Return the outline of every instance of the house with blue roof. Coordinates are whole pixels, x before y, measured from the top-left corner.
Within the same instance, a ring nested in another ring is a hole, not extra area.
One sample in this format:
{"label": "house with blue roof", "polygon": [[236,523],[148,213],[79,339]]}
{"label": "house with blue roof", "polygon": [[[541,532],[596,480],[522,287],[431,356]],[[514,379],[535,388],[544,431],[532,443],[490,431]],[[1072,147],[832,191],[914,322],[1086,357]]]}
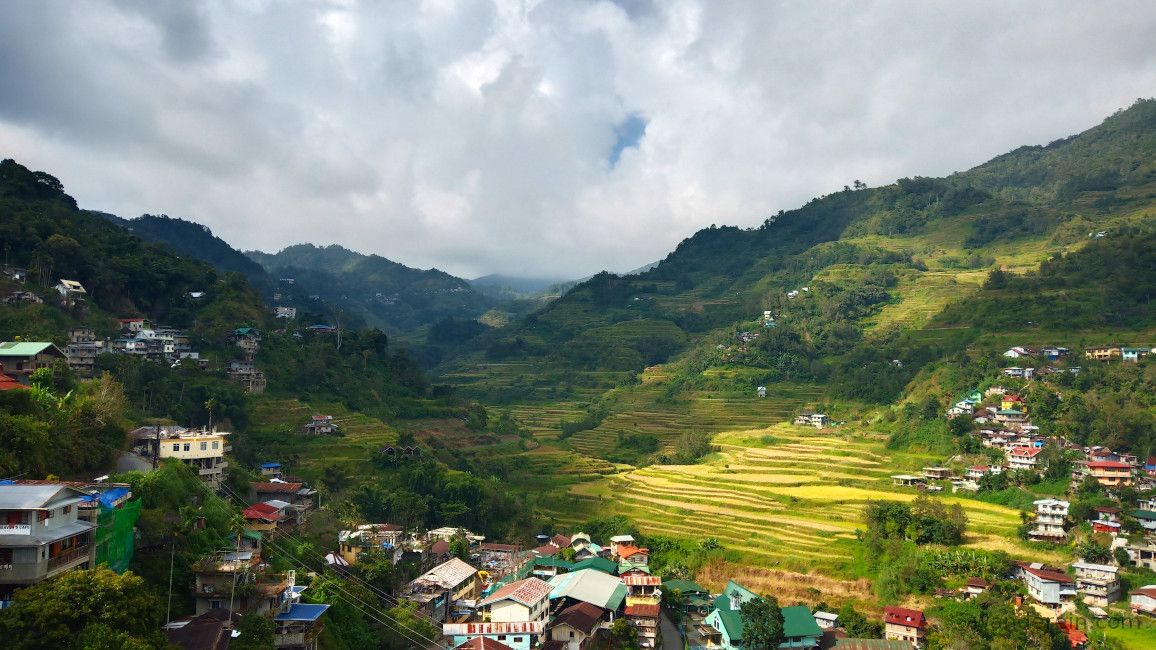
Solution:
{"label": "house with blue roof", "polygon": [[265,462],[260,465],[260,471],[262,476],[274,478],[282,478],[282,464],[278,462]]}
{"label": "house with blue roof", "polygon": [[274,646],[278,648],[292,648],[300,650],[316,650],[318,646],[318,639],[324,627],[322,617],[331,605],[301,603],[300,598],[306,586],[295,586],[291,577],[290,584],[282,593],[283,603],[273,618],[276,627],[274,631]]}

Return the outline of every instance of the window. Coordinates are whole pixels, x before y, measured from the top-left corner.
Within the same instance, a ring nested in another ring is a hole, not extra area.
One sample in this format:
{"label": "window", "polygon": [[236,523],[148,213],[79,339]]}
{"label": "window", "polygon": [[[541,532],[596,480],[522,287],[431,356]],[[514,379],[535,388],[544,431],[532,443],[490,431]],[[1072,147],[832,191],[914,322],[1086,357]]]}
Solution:
{"label": "window", "polygon": [[575,634],[574,631],[570,631],[569,633],[569,637],[572,638],[574,638]]}
{"label": "window", "polygon": [[216,450],[219,449],[219,442],[217,441],[213,441],[212,444],[212,449]]}
{"label": "window", "polygon": [[68,515],[67,514],[71,513],[72,509],[72,505],[67,505],[62,508],[62,514]]}
{"label": "window", "polygon": [[210,609],[221,609],[222,607],[222,601],[218,600],[211,600],[210,603]]}
{"label": "window", "polygon": [[189,452],[191,447],[190,443],[184,443],[183,446],[183,451],[185,452]]}
{"label": "window", "polygon": [[208,443],[203,441],[200,444],[200,450],[205,452],[208,448]]}
{"label": "window", "polygon": [[180,446],[177,442],[172,445],[172,451],[175,452],[179,452],[180,450]]}

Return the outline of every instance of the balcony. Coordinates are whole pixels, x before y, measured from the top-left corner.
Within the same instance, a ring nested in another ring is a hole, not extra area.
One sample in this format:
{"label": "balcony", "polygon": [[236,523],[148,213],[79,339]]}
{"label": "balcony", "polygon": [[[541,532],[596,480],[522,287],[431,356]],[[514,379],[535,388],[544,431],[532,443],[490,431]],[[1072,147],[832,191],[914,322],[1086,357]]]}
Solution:
{"label": "balcony", "polygon": [[76,547],[48,560],[48,571],[49,573],[81,561],[88,561],[90,554],[90,545],[84,545]]}

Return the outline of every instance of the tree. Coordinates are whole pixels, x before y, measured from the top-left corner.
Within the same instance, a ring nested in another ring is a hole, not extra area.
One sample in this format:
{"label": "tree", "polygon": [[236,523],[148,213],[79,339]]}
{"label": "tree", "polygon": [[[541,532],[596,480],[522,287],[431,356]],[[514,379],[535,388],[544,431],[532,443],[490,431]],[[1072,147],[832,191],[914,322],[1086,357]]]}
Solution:
{"label": "tree", "polygon": [[455,534],[449,541],[451,555],[462,560],[469,560],[469,544],[467,539],[462,534]]}
{"label": "tree", "polygon": [[627,623],[625,618],[617,618],[610,627],[611,645],[615,650],[639,650],[640,648],[637,638],[637,633],[635,629]]}
{"label": "tree", "polygon": [[0,617],[0,637],[5,639],[5,647],[16,649],[112,647],[163,647],[163,639],[159,631],[162,620],[161,602],[147,587],[142,578],[130,572],[119,575],[105,568],[67,572],[58,577],[18,591],[13,603]]}
{"label": "tree", "polygon": [[848,600],[838,612],[840,623],[851,638],[882,638],[883,632],[883,626],[881,622],[872,620],[856,610]]}
{"label": "tree", "polygon": [[237,626],[238,637],[232,640],[229,645],[229,650],[271,650],[274,646],[274,639],[275,623],[269,618],[256,614],[244,614],[240,619]]}
{"label": "tree", "polygon": [[743,625],[743,646],[752,650],[776,650],[785,637],[784,630],[784,620],[781,609],[776,598],[771,595],[753,599],[743,603],[740,608],[740,615]]}
{"label": "tree", "polygon": [[1085,562],[1103,564],[1112,560],[1113,556],[1111,550],[1107,547],[1095,541],[1094,539],[1089,538],[1077,543],[1074,554]]}

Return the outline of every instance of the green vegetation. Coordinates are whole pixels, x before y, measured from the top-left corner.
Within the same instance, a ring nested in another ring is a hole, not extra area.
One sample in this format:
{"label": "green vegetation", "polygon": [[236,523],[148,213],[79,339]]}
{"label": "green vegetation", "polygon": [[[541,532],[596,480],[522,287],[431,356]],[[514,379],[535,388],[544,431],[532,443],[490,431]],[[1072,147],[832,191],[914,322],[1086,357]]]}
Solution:
{"label": "green vegetation", "polygon": [[130,572],[119,575],[105,568],[69,571],[54,579],[20,590],[12,606],[0,612],[0,631],[7,647],[22,650],[49,648],[84,650],[92,648],[122,648],[126,650],[143,650],[166,646],[160,627],[163,620],[162,601],[148,590],[144,580]]}

